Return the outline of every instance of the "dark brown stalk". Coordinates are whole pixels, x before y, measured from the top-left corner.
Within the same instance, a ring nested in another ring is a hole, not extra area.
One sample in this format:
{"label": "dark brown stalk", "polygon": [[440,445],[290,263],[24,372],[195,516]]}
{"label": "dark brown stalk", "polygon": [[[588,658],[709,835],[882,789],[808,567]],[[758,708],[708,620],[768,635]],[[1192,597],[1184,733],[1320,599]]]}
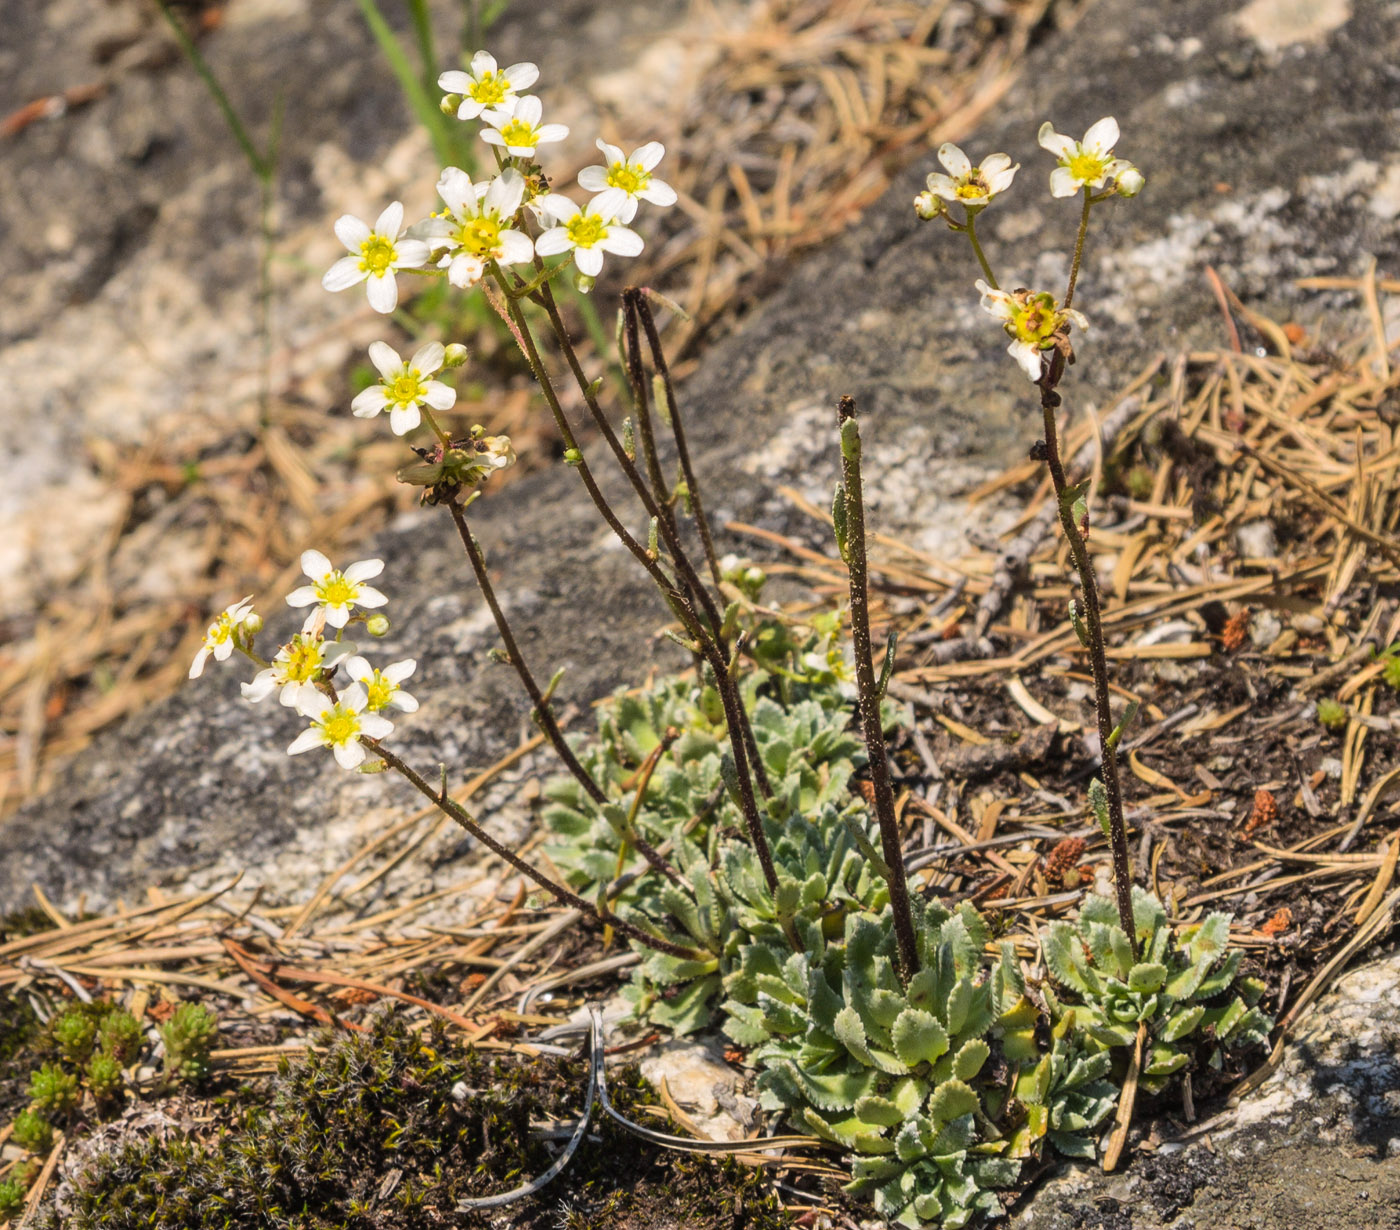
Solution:
{"label": "dark brown stalk", "polygon": [[[716,687],[722,693],[736,690],[732,678],[714,663],[727,657],[729,650],[720,633],[722,617],[709,592],[696,572],[680,539],[669,507],[653,498],[634,462],[627,455],[591,390],[548,284],[541,287],[540,301],[545,307],[563,352],[595,425],[608,443],[648,514],[657,521],[659,535],[670,554],[680,582],[690,596],[692,605],[700,607],[709,623],[705,636],[696,638],[717,676]],[[736,764],[742,776],[751,773],[764,799],[772,797],[772,791],[747,714],[735,692],[733,708],[739,724],[731,728],[744,743],[746,754],[742,759],[736,752]],[[713,656],[704,646],[706,641],[711,642],[716,652]]]}
{"label": "dark brown stalk", "polygon": [[670,424],[691,508],[714,584],[718,588],[721,583],[721,573],[707,517],[704,512],[699,486],[692,466],[679,405],[677,401],[671,375],[650,305],[642,289],[628,288],[624,293],[624,303],[631,295],[647,341],[655,371],[661,376],[668,404]]}
{"label": "dark brown stalk", "polygon": [[540,689],[521,652],[495,594],[480,546],[470,531],[461,505],[453,501],[448,507],[475,574],[478,585],[492,614],[510,660],[531,700],[541,729],[566,767],[594,801],[601,804],[607,801],[605,793],[579,761],[568,744],[553,714],[551,705]]}
{"label": "dark brown stalk", "polygon": [[861,446],[853,398],[842,396],[838,410],[841,435],[850,598],[850,613],[861,718],[884,860],[889,870],[889,890],[902,980],[906,985],[919,968],[916,937],[906,882],[903,851],[897,822],[880,711],[880,698],[873,668],[868,603],[868,570],[866,554],[861,471]]}
{"label": "dark brown stalk", "polygon": [[1131,897],[1131,875],[1116,746],[1112,737],[1114,727],[1110,699],[1100,597],[1092,561],[1083,532],[1075,521],[1069,487],[1058,446],[1056,412],[1061,400],[1056,388],[1065,370],[1065,355],[1057,349],[1039,384],[1044,426],[1044,454],[1056,495],[1060,521],[1079,577],[1094,687],[1104,786],[1107,798],[1114,879],[1120,921],[1137,956],[1138,949]]}
{"label": "dark brown stalk", "polygon": [[372,739],[365,743],[387,765],[407,780],[445,814],[512,867],[547,891],[559,901],[647,947],[684,959],[708,959],[712,954],[679,945],[652,935],[557,884],[487,833],[460,804],[434,787],[399,757]]}
{"label": "dark brown stalk", "polygon": [[[546,399],[566,448],[574,454],[574,466],[604,521],[662,591],[670,607],[711,666],[724,708],[737,775],[741,809],[750,838],[761,864],[770,893],[777,894],[777,879],[770,849],[762,829],[744,739],[741,734],[747,727],[746,715],[726,670],[727,665],[713,636],[709,635],[704,623],[646,549],[625,529],[604,497],[582,455],[518,304],[507,295],[502,312]],[[560,340],[568,352],[567,333]]]}
{"label": "dark brown stalk", "polygon": [[675,513],[660,465],[650,407],[650,398],[642,362],[637,314],[635,304],[624,290],[623,299],[624,331],[624,357],[634,405],[638,432],[654,496],[671,533],[676,534]]}

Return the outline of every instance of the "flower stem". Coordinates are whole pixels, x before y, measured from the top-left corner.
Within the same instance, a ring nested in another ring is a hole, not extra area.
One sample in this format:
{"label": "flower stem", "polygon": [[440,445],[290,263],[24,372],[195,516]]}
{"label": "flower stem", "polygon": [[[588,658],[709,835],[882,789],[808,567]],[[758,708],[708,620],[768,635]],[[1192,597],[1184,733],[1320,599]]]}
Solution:
{"label": "flower stem", "polygon": [[560,902],[588,916],[645,946],[685,959],[709,959],[712,954],[678,945],[652,935],[610,912],[590,902],[551,880],[481,828],[469,812],[444,792],[438,790],[399,757],[373,740],[366,740],[366,745],[389,767],[400,774],[445,814],[512,867],[546,890]]}
{"label": "flower stem", "polygon": [[1131,897],[1131,877],[1120,780],[1110,703],[1105,643],[1098,586],[1084,533],[1074,519],[1073,500],[1060,456],[1055,413],[1061,399],[1055,388],[1064,372],[1064,355],[1058,349],[1039,385],[1044,424],[1044,452],[1057,499],[1060,520],[1080,582],[1093,679],[1103,775],[1108,808],[1114,880],[1120,921],[1137,956],[1138,949]]}
{"label": "flower stem", "polygon": [[884,860],[888,868],[888,883],[902,980],[906,985],[919,968],[916,938],[909,898],[880,712],[880,697],[873,669],[868,603],[868,583],[861,471],[861,445],[853,398],[843,395],[838,406],[843,466],[844,496],[847,524],[847,557],[850,591],[850,613],[861,718]]}
{"label": "flower stem", "polygon": [[635,308],[647,340],[655,371],[661,376],[668,404],[669,418],[683,476],[686,483],[690,506],[693,513],[711,575],[717,589],[721,583],[721,574],[708,520],[704,512],[698,483],[692,466],[679,405],[676,399],[671,375],[651,309],[643,290],[630,288],[624,291],[624,304],[631,294],[634,298]]}
{"label": "flower stem", "polygon": [[992,290],[1000,289],[998,282],[986,257],[975,230],[975,224],[976,212],[968,211],[965,228],[971,245],[988,284]]}
{"label": "flower stem", "polygon": [[478,585],[494,619],[508,656],[533,704],[536,720],[567,769],[595,802],[601,804],[607,801],[605,793],[579,761],[568,744],[553,714],[550,702],[543,694],[525,661],[494,591],[480,546],[470,531],[461,504],[451,501],[448,508],[472,566]]}
{"label": "flower stem", "polygon": [[1071,308],[1082,260],[1090,213],[1093,203],[1086,187],[1070,274],[1067,289],[1062,308],[1067,311]]}

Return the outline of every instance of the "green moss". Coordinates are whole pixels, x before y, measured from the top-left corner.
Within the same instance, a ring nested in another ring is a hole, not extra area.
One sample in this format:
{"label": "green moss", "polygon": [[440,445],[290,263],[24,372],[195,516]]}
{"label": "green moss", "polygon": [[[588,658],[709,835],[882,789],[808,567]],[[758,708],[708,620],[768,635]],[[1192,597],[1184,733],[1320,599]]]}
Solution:
{"label": "green moss", "polygon": [[1348,708],[1333,698],[1322,698],[1317,702],[1316,713],[1318,722],[1327,729],[1334,730],[1340,729],[1346,726],[1350,718],[1350,712]]}
{"label": "green moss", "polygon": [[80,1098],[78,1080],[76,1076],[54,1063],[47,1063],[32,1073],[28,1088],[29,1097],[36,1109],[48,1115],[64,1116],[76,1109]]}
{"label": "green moss", "polygon": [[[440,1224],[467,1227],[509,1224],[526,1230],[649,1227],[663,1208],[671,1225],[707,1230],[740,1225],[773,1230],[788,1224],[756,1175],[731,1166],[652,1149],[605,1121],[594,1121],[601,1144],[584,1143],[567,1172],[536,1196],[502,1210],[456,1213],[458,1200],[505,1191],[548,1169],[554,1155],[530,1133],[531,1121],[570,1120],[577,1114],[587,1071],[581,1059],[489,1057],[461,1049],[436,1027],[417,1035],[393,1014],[377,1017],[369,1034],[337,1039],[325,1053],[282,1067],[266,1106],[247,1109],[217,1137],[134,1142],[96,1161],[74,1186],[70,1214],[60,1223],[50,1207],[36,1224],[54,1230],[224,1230],[387,1230]],[[635,1071],[619,1073],[610,1082],[618,1108],[633,1108],[650,1098]]]}
{"label": "green moss", "polygon": [[52,1145],[53,1135],[52,1128],[48,1120],[40,1113],[33,1111],[22,1111],[14,1120],[12,1138],[17,1145],[32,1152],[39,1153],[46,1153]]}

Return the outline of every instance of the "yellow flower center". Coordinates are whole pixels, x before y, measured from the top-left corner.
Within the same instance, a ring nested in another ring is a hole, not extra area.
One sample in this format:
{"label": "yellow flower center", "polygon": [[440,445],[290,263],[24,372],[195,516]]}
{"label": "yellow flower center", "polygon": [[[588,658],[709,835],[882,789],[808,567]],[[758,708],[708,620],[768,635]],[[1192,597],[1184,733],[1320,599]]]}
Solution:
{"label": "yellow flower center", "polygon": [[529,123],[519,119],[512,119],[499,129],[500,134],[507,147],[532,148],[536,145],[536,129]]}
{"label": "yellow flower center", "polygon": [[383,275],[390,267],[396,256],[395,245],[389,238],[377,234],[373,234],[361,244],[360,268],[376,276]]}
{"label": "yellow flower center", "polygon": [[347,744],[355,739],[361,729],[358,714],[337,703],[325,715],[320,724],[328,742],[335,745]]}
{"label": "yellow flower center", "polygon": [[212,647],[230,640],[234,631],[233,622],[226,613],[221,615],[214,625],[209,628],[206,638],[206,643]]}
{"label": "yellow flower center", "polygon": [[630,195],[635,195],[646,188],[652,176],[638,164],[628,164],[622,161],[613,162],[609,169],[607,180],[608,186],[620,188]]}
{"label": "yellow flower center", "polygon": [[473,100],[486,106],[494,106],[505,101],[511,87],[503,73],[496,71],[488,71],[468,87],[468,94]]}
{"label": "yellow flower center", "polygon": [[500,239],[501,223],[498,219],[487,217],[469,219],[459,227],[456,238],[458,243],[465,251],[482,258],[494,257],[499,254],[501,243]]}
{"label": "yellow flower center", "polygon": [[1078,148],[1063,164],[1079,183],[1090,183],[1104,177],[1109,159]]}
{"label": "yellow flower center", "polygon": [[957,184],[956,195],[961,200],[968,200],[979,201],[984,199],[990,194],[986,185],[976,173],[972,173],[971,175]]}
{"label": "yellow flower center", "polygon": [[597,215],[578,213],[565,225],[569,236],[575,247],[591,248],[608,236],[608,230],[602,219]]}
{"label": "yellow flower center", "polygon": [[324,604],[335,607],[349,605],[358,594],[358,587],[347,581],[342,573],[336,570],[315,584],[315,591],[319,600]]}
{"label": "yellow flower center", "polygon": [[1032,343],[1043,350],[1051,344],[1051,339],[1061,323],[1061,317],[1053,298],[1047,292],[1030,297],[1025,303],[1017,306],[1008,322],[1008,331],[1020,341]]}
{"label": "yellow flower center", "polygon": [[289,682],[306,682],[314,679],[321,669],[321,651],[318,643],[303,641],[299,633],[288,647],[288,653],[283,673]]}
{"label": "yellow flower center", "polygon": [[366,685],[368,697],[367,708],[372,711],[378,711],[387,706],[397,688],[396,684],[384,679],[377,670],[373,677]]}
{"label": "yellow flower center", "polygon": [[407,369],[386,385],[386,392],[389,399],[399,406],[407,406],[423,400],[425,393],[420,373],[415,369]]}

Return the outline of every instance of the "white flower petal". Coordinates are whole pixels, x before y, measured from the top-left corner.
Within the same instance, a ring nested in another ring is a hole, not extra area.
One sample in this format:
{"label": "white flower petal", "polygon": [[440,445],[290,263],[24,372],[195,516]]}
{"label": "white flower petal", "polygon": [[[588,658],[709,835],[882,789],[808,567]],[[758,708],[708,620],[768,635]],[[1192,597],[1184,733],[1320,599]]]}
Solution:
{"label": "white flower petal", "polygon": [[647,187],[637,194],[640,199],[659,206],[669,206],[676,203],[679,194],[668,184],[659,180],[652,180]]}
{"label": "white flower petal", "polygon": [[1033,382],[1040,379],[1042,372],[1041,351],[1033,344],[1025,341],[1015,340],[1008,347],[1008,352]]}
{"label": "white flower petal", "polygon": [[331,573],[334,569],[328,558],[317,549],[308,549],[301,554],[299,562],[304,574],[315,580],[319,580]]}
{"label": "white flower petal", "polygon": [[539,76],[539,68],[532,62],[521,62],[512,65],[505,69],[503,75],[509,83],[511,90],[518,92],[528,88],[535,83]]}
{"label": "white flower petal", "polygon": [[1050,186],[1052,197],[1061,198],[1073,196],[1079,191],[1080,182],[1067,167],[1058,167],[1051,173]]}
{"label": "white flower petal", "polygon": [[364,280],[368,274],[360,266],[359,257],[347,256],[337,260],[323,276],[322,281],[323,290],[338,292],[349,288]]}
{"label": "white flower petal", "polygon": [[664,155],[665,149],[661,143],[652,141],[644,144],[635,150],[630,161],[640,166],[645,171],[650,171],[659,163]]}
{"label": "white flower petal", "polygon": [[348,678],[352,681],[360,681],[371,678],[374,672],[370,663],[362,655],[356,654],[347,658],[342,665],[342,669],[346,672]]}
{"label": "white flower petal", "polygon": [[961,148],[954,144],[949,142],[943,144],[938,151],[938,158],[951,177],[958,177],[965,176],[971,171],[972,167],[970,160]]}
{"label": "white flower petal", "polygon": [[578,185],[587,192],[594,193],[604,191],[609,187],[608,180],[608,173],[607,168],[595,165],[584,168],[578,175],[577,180]]}
{"label": "white flower petal", "polygon": [[334,224],[334,230],[337,237],[350,252],[358,253],[364,241],[368,239],[372,232],[370,227],[358,218],[347,214],[338,218]]}
{"label": "white flower petal", "polygon": [[348,771],[357,768],[366,759],[366,752],[357,739],[352,739],[345,742],[335,744],[332,749],[333,755],[338,765]]}
{"label": "white flower petal", "polygon": [[422,240],[408,239],[402,239],[396,244],[394,264],[396,268],[408,269],[421,267],[427,263],[431,254],[431,250],[428,244]]}
{"label": "white flower petal", "polygon": [[288,755],[296,755],[324,745],[324,734],[318,726],[312,726],[300,734],[287,749]]}
{"label": "white flower petal", "polygon": [[408,678],[415,672],[417,663],[415,659],[405,659],[390,664],[381,671],[381,676],[392,683],[397,684]]}
{"label": "white flower petal", "polygon": [[347,581],[358,583],[372,578],[381,575],[385,566],[383,560],[378,558],[371,558],[354,562],[345,569],[344,574]]}
{"label": "white flower petal", "polygon": [[1051,122],[1047,121],[1041,125],[1038,135],[1038,145],[1060,158],[1066,157],[1073,153],[1076,143],[1069,137],[1055,131]]}
{"label": "white flower petal", "polygon": [[468,174],[460,168],[450,166],[443,169],[436,186],[437,192],[449,209],[455,214],[474,214],[476,201],[474,186]]}
{"label": "white flower petal", "polygon": [[395,434],[402,436],[416,429],[421,424],[421,412],[416,404],[397,405],[390,411],[390,427]]}
{"label": "white flower petal", "polygon": [[397,708],[406,713],[416,712],[419,708],[419,701],[409,694],[397,689],[388,702],[389,706]]}
{"label": "white flower petal", "polygon": [[470,62],[470,74],[478,80],[488,72],[494,73],[497,68],[497,60],[486,50],[482,49],[475,52]]}
{"label": "white flower petal", "polygon": [[586,212],[607,220],[617,216],[629,201],[629,195],[620,187],[608,187],[592,199],[587,208]]}
{"label": "white flower petal", "polygon": [[457,393],[455,389],[439,381],[430,381],[424,386],[423,399],[431,408],[438,410],[445,410],[450,408],[456,403]]}
{"label": "white flower petal", "polygon": [[437,86],[446,93],[459,94],[465,93],[472,83],[472,78],[465,72],[461,70],[449,70],[441,73],[437,80]]}
{"label": "white flower petal", "polygon": [[376,589],[368,587],[361,587],[355,599],[355,604],[366,609],[380,608],[388,603],[388,597]]}
{"label": "white flower petal", "polygon": [[374,227],[375,233],[386,236],[391,239],[397,239],[401,230],[404,212],[404,205],[400,202],[393,202],[384,209],[376,220]]}
{"label": "white flower petal", "polygon": [[440,369],[445,357],[445,347],[439,341],[430,341],[418,349],[413,355],[409,362],[409,366],[423,376],[430,375]]}
{"label": "white flower petal", "polygon": [[550,229],[542,233],[534,242],[535,251],[541,256],[555,255],[567,251],[574,246],[565,227],[559,226]]}
{"label": "white flower petal", "polygon": [[376,311],[382,314],[390,314],[396,307],[398,298],[396,281],[392,269],[381,275],[371,275],[367,280],[367,295],[370,306]]}
{"label": "white flower petal", "polygon": [[1091,126],[1081,144],[1083,148],[1102,157],[1110,152],[1116,144],[1120,135],[1118,123],[1114,117],[1109,116],[1101,119]]}
{"label": "white flower petal", "polygon": [[534,243],[525,233],[513,230],[507,230],[500,233],[500,250],[497,258],[500,263],[508,265],[526,263],[532,260],[535,253]]}
{"label": "white flower petal", "polygon": [[257,673],[251,682],[240,684],[241,693],[244,698],[252,702],[260,701],[270,695],[276,686],[273,669],[269,668]]}
{"label": "white flower petal", "polygon": [[479,258],[471,254],[464,253],[455,257],[445,258],[443,263],[448,263],[448,280],[451,285],[468,290],[479,282],[485,271],[485,263]]}
{"label": "white flower petal", "polygon": [[394,349],[383,341],[373,341],[368,348],[368,357],[384,379],[393,379],[399,375],[403,366],[402,359]]}
{"label": "white flower petal", "polygon": [[340,699],[341,707],[358,713],[364,709],[368,702],[368,692],[361,682],[357,681],[349,685],[342,693]]}
{"label": "white flower petal", "polygon": [[564,141],[568,136],[570,131],[568,126],[556,123],[541,125],[536,132],[536,145]]}
{"label": "white flower petal", "polygon": [[352,416],[364,418],[372,418],[382,412],[389,400],[383,384],[376,384],[365,389],[354,398],[351,403]]}
{"label": "white flower petal", "polygon": [[508,168],[490,183],[483,201],[483,212],[493,212],[502,218],[512,217],[519,208],[524,195],[525,185],[523,177],[513,168]]}
{"label": "white flower petal", "polygon": [[600,138],[595,141],[596,146],[603,154],[607,165],[604,169],[605,172],[614,163],[627,161],[623,150],[618,146],[610,144]]}
{"label": "white flower petal", "polygon": [[538,125],[542,115],[542,104],[538,96],[526,95],[517,99],[513,117],[533,128]]}
{"label": "white flower petal", "polygon": [[202,674],[211,650],[206,646],[202,646],[197,652],[188,673],[188,678],[192,679],[199,678]]}
{"label": "white flower petal", "polygon": [[319,601],[316,591],[312,586],[302,586],[289,593],[286,600],[289,606],[296,608],[312,605]]}
{"label": "white flower petal", "polygon": [[601,271],[603,264],[603,254],[599,247],[575,248],[575,262],[580,272],[587,276],[596,278]]}
{"label": "white flower petal", "polygon": [[957,185],[953,179],[937,172],[928,174],[926,181],[928,190],[936,196],[946,200],[955,201],[959,199],[957,193]]}
{"label": "white flower petal", "polygon": [[366,712],[361,716],[360,723],[363,734],[371,738],[379,739],[386,737],[393,732],[394,727],[392,722],[379,714]]}
{"label": "white flower petal", "polygon": [[609,228],[606,236],[596,245],[606,252],[621,256],[631,257],[640,254],[644,246],[642,237],[628,228],[614,225]]}

